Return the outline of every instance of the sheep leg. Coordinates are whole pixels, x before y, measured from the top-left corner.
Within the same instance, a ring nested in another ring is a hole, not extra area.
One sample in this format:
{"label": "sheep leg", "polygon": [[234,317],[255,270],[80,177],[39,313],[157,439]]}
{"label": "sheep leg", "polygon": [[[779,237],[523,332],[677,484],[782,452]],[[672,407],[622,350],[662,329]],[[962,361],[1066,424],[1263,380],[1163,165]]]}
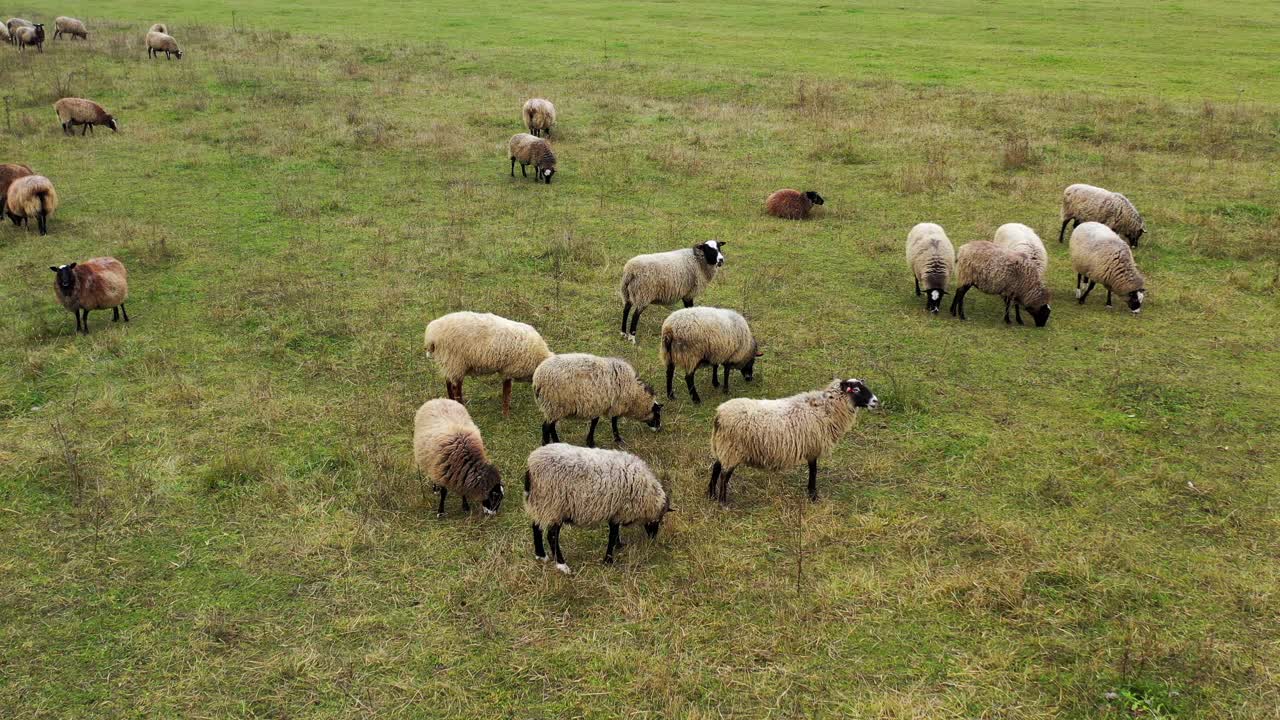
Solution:
{"label": "sheep leg", "polygon": [[1107,309],[1112,309],[1112,291],[1108,288],[1107,292],[1106,305],[1105,305]]}
{"label": "sheep leg", "polygon": [[80,332],[82,328],[81,321],[81,313],[79,309],[77,309],[74,311],[76,323],[76,331]]}
{"label": "sheep leg", "polygon": [[694,302],[692,298],[687,297],[682,299],[683,304],[685,308],[689,308],[693,306]]}
{"label": "sheep leg", "polygon": [[118,322],[119,318],[119,306],[113,308],[113,313],[112,322]]}
{"label": "sheep leg", "polygon": [[1023,319],[1022,319],[1020,311],[1020,304],[1014,303],[1015,316],[1017,324],[1024,325]]}
{"label": "sheep leg", "polygon": [[958,316],[961,321],[966,320],[964,309],[964,299],[967,292],[972,286],[972,284],[966,284],[958,289],[953,299],[951,306],[951,314],[957,317],[957,308],[959,312]]}
{"label": "sheep leg", "polygon": [[808,461],[808,491],[811,502],[816,502],[818,498],[817,488],[816,484],[818,467],[816,458]]}
{"label": "sheep leg", "polygon": [[915,294],[917,297],[921,295],[921,291],[918,276],[915,279]]}
{"label": "sheep leg", "polygon": [[527,177],[527,165],[521,161],[522,177]]}
{"label": "sheep leg", "polygon": [[619,524],[615,522],[609,522],[609,534],[607,550],[603,562],[606,564],[613,564],[614,560],[614,551],[620,544],[619,539],[620,531]]}
{"label": "sheep leg", "polygon": [[685,380],[690,397],[691,402],[695,404],[701,404],[701,399],[696,390],[695,381],[695,371],[687,373],[685,376]]}
{"label": "sheep leg", "polygon": [[570,574],[571,570],[565,561],[560,547],[559,538],[561,528],[561,524],[557,523],[548,527],[548,539],[551,545],[552,551],[555,557],[557,569],[566,574]]}
{"label": "sheep leg", "polygon": [[458,380],[455,385],[456,389],[456,402],[461,404],[465,403],[463,392],[463,384],[466,376]]}
{"label": "sheep leg", "polygon": [[586,437],[585,443],[588,448],[596,448],[594,436],[599,421],[599,417],[593,417],[590,422],[589,431]]}
{"label": "sheep leg", "polygon": [[666,385],[667,397],[670,399],[675,399],[673,388],[674,362],[668,362],[666,368]]}
{"label": "sheep leg", "polygon": [[85,334],[89,334],[89,327],[88,323],[89,309],[83,309],[83,331]]}
{"label": "sheep leg", "polygon": [[722,505],[727,504],[728,490],[728,485],[735,468],[730,468],[722,475],[719,488],[719,500]]}
{"label": "sheep leg", "polygon": [[715,460],[712,466],[710,480],[707,491],[708,497],[714,500],[716,496],[717,485],[722,472],[722,466],[719,460]]}
{"label": "sheep leg", "polygon": [[471,508],[467,499],[464,495],[462,498],[461,506],[464,513],[470,513]]}
{"label": "sheep leg", "polygon": [[550,443],[552,438],[553,433],[554,423],[550,423],[544,422],[542,425],[542,445],[546,445]]}
{"label": "sheep leg", "polygon": [[514,178],[514,169],[516,161],[513,155],[510,158],[511,168],[510,175]]}
{"label": "sheep leg", "polygon": [[621,328],[621,332],[623,339],[627,339],[627,321],[633,305],[628,301],[623,304],[624,306]]}
{"label": "sheep leg", "polygon": [[1078,301],[1082,306],[1085,302],[1089,293],[1093,290],[1097,283],[1091,280],[1084,292],[1080,295]]}
{"label": "sheep leg", "polygon": [[1062,223],[1060,230],[1060,234],[1059,241],[1060,243],[1064,241],[1065,232],[1067,225],[1071,222],[1071,218],[1066,218]]}
{"label": "sheep leg", "polygon": [[543,536],[541,527],[536,523],[531,523],[534,551],[536,560],[546,561],[547,557],[543,543]]}
{"label": "sheep leg", "polygon": [[82,123],[82,136],[86,135],[88,131],[89,125],[88,123],[84,123],[83,125]]}
{"label": "sheep leg", "polygon": [[712,372],[712,383],[713,387],[720,387],[719,376],[719,368],[717,364],[713,363],[711,364]]}
{"label": "sheep leg", "polygon": [[723,372],[724,379],[723,392],[727,394],[730,390],[729,387],[730,369],[727,363],[724,366],[724,374]]}
{"label": "sheep leg", "polygon": [[640,316],[643,309],[642,307],[637,307],[634,311],[632,316],[630,328],[630,340],[634,343]]}
{"label": "sheep leg", "polygon": [[502,405],[504,418],[510,418],[510,400],[512,385],[512,379],[508,378],[503,380],[503,386]]}
{"label": "sheep leg", "polygon": [[447,489],[443,487],[439,487],[439,503],[437,511],[437,518],[443,518],[445,515],[445,501],[447,494]]}
{"label": "sheep leg", "polygon": [[38,217],[38,225],[39,231],[42,236],[47,234],[47,213],[41,213]]}
{"label": "sheep leg", "polygon": [[613,416],[611,419],[611,428],[615,443],[620,446],[625,445],[625,442],[619,433],[618,424],[618,416]]}
{"label": "sheep leg", "polygon": [[119,306],[121,312],[123,316],[124,322],[129,322],[129,318],[124,304],[123,303]]}
{"label": "sheep leg", "polygon": [[1007,296],[1004,299],[1005,301],[1004,322],[1007,324],[1012,324],[1009,312],[1011,303],[1011,297]]}

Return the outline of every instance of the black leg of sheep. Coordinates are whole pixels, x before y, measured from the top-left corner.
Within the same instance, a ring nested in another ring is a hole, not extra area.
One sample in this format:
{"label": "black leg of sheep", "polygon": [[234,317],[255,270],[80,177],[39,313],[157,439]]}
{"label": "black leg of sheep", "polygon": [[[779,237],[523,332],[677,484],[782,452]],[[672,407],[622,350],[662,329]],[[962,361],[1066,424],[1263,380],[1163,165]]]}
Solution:
{"label": "black leg of sheep", "polygon": [[721,477],[719,488],[719,500],[722,505],[727,505],[728,488],[732,475],[736,468],[729,468]]}
{"label": "black leg of sheep", "polygon": [[599,422],[600,417],[595,417],[590,420],[589,430],[585,440],[585,443],[588,448],[593,448],[596,446],[594,437],[597,426]]}
{"label": "black leg of sheep", "polygon": [[633,305],[629,302],[625,302],[622,319],[621,332],[624,337],[627,335],[627,321]]}
{"label": "black leg of sheep", "polygon": [[696,390],[695,381],[695,372],[686,373],[685,380],[691,401],[695,404],[701,404],[701,399]]}
{"label": "black leg of sheep", "polygon": [[569,568],[564,559],[560,545],[559,538],[561,527],[560,523],[548,527],[548,540],[558,568],[563,572],[569,573]]}
{"label": "black leg of sheep", "polygon": [[603,562],[606,564],[613,564],[614,560],[614,550],[620,546],[620,528],[618,523],[614,522],[609,522],[609,534],[607,550]]}
{"label": "black leg of sheep", "polygon": [[1063,221],[1060,230],[1060,234],[1059,241],[1061,244],[1064,240],[1065,233],[1067,226],[1071,221],[1071,218],[1067,218],[1067,219]]}
{"label": "black leg of sheep", "polygon": [[720,383],[718,373],[719,368],[717,364],[712,364],[712,383],[713,387],[720,387]]}
{"label": "black leg of sheep", "polygon": [[439,502],[437,512],[437,518],[443,518],[445,515],[445,502],[447,495],[447,489],[443,487],[439,487]]}
{"label": "black leg of sheep", "polygon": [[724,380],[723,385],[723,392],[727,395],[730,391],[730,369],[728,364],[725,364],[723,368],[723,376]]}
{"label": "black leg of sheep", "polygon": [[612,432],[616,445],[621,446],[625,445],[625,442],[619,433],[618,424],[618,416],[613,416],[611,419],[611,426]]}
{"label": "black leg of sheep", "polygon": [[707,492],[709,498],[713,500],[717,498],[717,487],[722,471],[722,464],[717,460],[712,464],[710,479]]}
{"label": "black leg of sheep", "polygon": [[666,387],[667,397],[670,399],[675,399],[673,388],[674,364],[669,362],[666,367]]}
{"label": "black leg of sheep", "polygon": [[917,297],[921,295],[921,291],[918,276],[915,280],[915,294]]}
{"label": "black leg of sheep", "polygon": [[88,322],[89,310],[85,309],[83,311],[82,309],[83,317],[82,323],[83,327],[83,331],[85,334],[89,334],[89,327]]}
{"label": "black leg of sheep", "polygon": [[547,558],[543,542],[543,536],[541,527],[536,523],[531,523],[531,527],[532,533],[535,558],[544,562]]}
{"label": "black leg of sheep", "polygon": [[808,462],[808,470],[809,474],[808,485],[808,489],[811,502],[816,502],[818,498],[816,483],[818,466],[817,465],[817,460],[813,459]]}

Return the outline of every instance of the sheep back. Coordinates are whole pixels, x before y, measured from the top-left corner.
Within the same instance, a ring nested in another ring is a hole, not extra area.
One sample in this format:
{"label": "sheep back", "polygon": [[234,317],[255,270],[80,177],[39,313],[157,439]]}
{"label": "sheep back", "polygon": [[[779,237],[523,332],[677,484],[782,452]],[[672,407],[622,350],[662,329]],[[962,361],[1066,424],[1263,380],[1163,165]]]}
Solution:
{"label": "sheep back", "polygon": [[989,241],[975,241],[966,244],[959,249],[956,265],[958,286],[972,285],[986,293],[1012,298],[1025,307],[1034,308],[1049,304],[1050,296],[1038,264],[1034,258],[1024,253],[1014,252]]}
{"label": "sheep back", "polygon": [[78,124],[85,124],[106,125],[113,117],[100,105],[93,101],[82,98],[69,98],[61,98],[53,105],[61,123],[65,125],[69,122],[74,122]]}
{"label": "sheep back", "polygon": [[522,109],[522,114],[525,126],[532,134],[536,131],[549,133],[556,121],[556,111],[554,106],[550,101],[540,98],[534,98],[525,102]]}
{"label": "sheep back", "polygon": [[153,32],[158,33],[164,34],[168,34],[168,29],[166,25],[162,23],[157,23],[152,25],[149,29],[149,33]]}
{"label": "sheep back", "polygon": [[7,192],[9,187],[12,183],[16,179],[34,174],[32,170],[29,166],[21,164],[0,164],[0,209],[3,209],[7,196]]}
{"label": "sheep back", "polygon": [[539,365],[533,376],[533,387],[537,404],[546,422],[556,422],[565,418],[627,417],[644,420],[651,416],[655,397],[653,389],[639,379],[633,367],[623,359],[602,357],[583,353],[570,353],[552,356]]}
{"label": "sheep back", "polygon": [[644,461],[631,453],[616,450],[583,448],[561,443],[541,446],[528,455],[524,509],[532,521],[544,527],[570,522],[578,527],[613,523],[627,525],[637,522],[648,523],[660,520],[669,506],[668,496],[658,479]]}
{"label": "sheep back", "polygon": [[164,32],[150,31],[146,37],[146,42],[148,49],[165,52],[177,53],[179,49],[177,42],[173,37]]}
{"label": "sheep back", "polygon": [[122,263],[112,257],[98,257],[79,263],[72,269],[76,279],[75,286],[70,296],[64,294],[55,281],[55,294],[59,302],[69,311],[84,310],[96,310],[116,307],[126,302],[128,295],[127,272]]}
{"label": "sheep back", "polygon": [[1066,188],[1063,195],[1060,220],[1064,223],[1069,220],[1074,220],[1078,224],[1090,221],[1099,222],[1109,227],[1122,236],[1132,245],[1137,243],[1142,234],[1146,232],[1145,223],[1133,203],[1123,195],[1103,188],[1085,184],[1074,184]]}
{"label": "sheep back", "polygon": [[803,219],[808,216],[814,204],[803,192],[790,188],[778,190],[769,195],[766,201],[766,209],[769,215],[785,219]]}
{"label": "sheep back", "polygon": [[906,242],[906,259],[916,279],[920,280],[926,290],[946,290],[950,277],[954,274],[955,260],[955,249],[942,227],[934,223],[919,223],[910,230]]}
{"label": "sheep back", "polygon": [[742,464],[768,470],[780,470],[816,459],[826,454],[851,427],[856,417],[856,410],[851,400],[840,389],[841,381],[837,379],[825,388],[775,400],[761,400],[742,398],[727,401],[718,407],[713,425],[712,450],[715,457],[727,469]]}
{"label": "sheep back", "polygon": [[414,427],[414,454],[417,467],[435,483],[470,500],[483,500],[500,481],[500,474],[488,459],[480,432],[464,406],[450,399],[432,399],[423,404],[415,414]]}
{"label": "sheep back", "polygon": [[1000,246],[1013,251],[1023,253],[1034,259],[1042,275],[1047,271],[1048,259],[1047,251],[1042,241],[1032,228],[1020,223],[1006,223],[998,228],[993,237],[993,242]]}
{"label": "sheep back", "polygon": [[1110,228],[1099,222],[1086,222],[1075,228],[1071,234],[1069,246],[1072,263],[1075,272],[1103,285],[1114,294],[1124,295],[1145,289],[1145,280],[1137,267],[1128,243]]}
{"label": "sheep back", "polygon": [[537,367],[552,354],[536,329],[527,324],[513,321],[491,313],[455,312],[440,317],[428,324],[424,337],[424,345],[427,352],[439,365],[442,373],[449,382],[455,383],[470,375],[500,374],[505,378],[526,381],[532,378]]}
{"label": "sheep back", "polygon": [[651,304],[669,306],[686,297],[691,299],[701,294],[717,273],[717,265],[708,263],[696,247],[658,253],[639,255],[632,258],[624,265],[620,293],[622,300],[642,308]]}
{"label": "sheep back", "polygon": [[51,216],[58,205],[58,197],[53,185],[47,177],[32,174],[17,178],[10,183],[7,191],[5,204],[8,212],[21,218],[39,217],[42,208],[46,216]]}
{"label": "sheep back", "polygon": [[735,367],[742,367],[754,359],[758,347],[744,317],[733,310],[705,307],[682,308],[668,315],[662,326],[659,353],[663,366],[672,363],[687,373],[704,364],[725,364]]}

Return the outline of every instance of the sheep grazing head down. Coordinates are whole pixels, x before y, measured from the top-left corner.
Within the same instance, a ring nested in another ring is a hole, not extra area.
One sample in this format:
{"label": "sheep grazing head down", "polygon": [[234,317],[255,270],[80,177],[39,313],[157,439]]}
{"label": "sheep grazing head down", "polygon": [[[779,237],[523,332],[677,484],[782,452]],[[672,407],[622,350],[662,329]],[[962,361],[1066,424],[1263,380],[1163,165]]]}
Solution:
{"label": "sheep grazing head down", "polygon": [[928,291],[927,306],[928,313],[937,314],[940,309],[941,299],[943,295],[947,294],[947,291],[942,289],[932,289]]}
{"label": "sheep grazing head down", "polygon": [[808,200],[809,200],[815,205],[824,205],[824,199],[815,191],[806,191],[804,194]]}
{"label": "sheep grazing head down", "polygon": [[758,343],[753,343],[753,353],[749,360],[740,368],[743,377],[746,382],[752,382],[754,374],[754,365],[757,358],[762,357],[764,353],[759,350]]}
{"label": "sheep grazing head down", "polygon": [[114,132],[118,132],[119,126],[115,118],[111,115],[106,115],[106,126],[110,128]]}
{"label": "sheep grazing head down", "polygon": [[1145,289],[1139,289],[1128,294],[1127,304],[1132,313],[1136,314],[1140,313],[1142,304],[1145,297]]}
{"label": "sheep grazing head down", "polygon": [[840,389],[850,400],[854,407],[865,408],[873,411],[879,407],[880,401],[860,379],[852,378],[841,381]]}
{"label": "sheep grazing head down", "polygon": [[728,243],[715,240],[710,240],[701,244],[696,247],[703,255],[706,264],[718,267],[722,267],[725,259],[721,251],[722,247]]}
{"label": "sheep grazing head down", "polygon": [[551,184],[551,179],[555,172],[555,168],[542,168],[542,178],[547,185]]}
{"label": "sheep grazing head down", "polygon": [[69,297],[74,293],[76,282],[76,277],[74,271],[77,264],[74,262],[66,265],[56,266],[50,266],[50,270],[56,273],[56,285],[58,289],[63,296]]}
{"label": "sheep grazing head down", "polygon": [[499,473],[495,468],[489,467],[485,472],[491,476],[492,480],[496,483],[489,492],[487,496],[481,503],[482,509],[486,515],[496,515],[501,505],[504,498],[504,490],[502,484],[498,480]]}
{"label": "sheep grazing head down", "polygon": [[1051,310],[1050,305],[1046,304],[1035,308],[1026,308],[1033,318],[1035,322],[1035,327],[1043,327],[1046,325],[1050,315]]}

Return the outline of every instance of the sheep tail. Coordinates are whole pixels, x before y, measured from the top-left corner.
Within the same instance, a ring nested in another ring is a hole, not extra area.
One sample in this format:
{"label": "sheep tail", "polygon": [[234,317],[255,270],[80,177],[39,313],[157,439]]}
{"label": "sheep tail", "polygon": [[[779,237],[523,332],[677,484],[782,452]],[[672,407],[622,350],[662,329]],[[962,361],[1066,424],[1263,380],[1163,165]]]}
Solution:
{"label": "sheep tail", "polygon": [[531,478],[530,473],[527,469],[524,475],[524,487],[525,499],[527,500],[529,496],[531,485]]}

